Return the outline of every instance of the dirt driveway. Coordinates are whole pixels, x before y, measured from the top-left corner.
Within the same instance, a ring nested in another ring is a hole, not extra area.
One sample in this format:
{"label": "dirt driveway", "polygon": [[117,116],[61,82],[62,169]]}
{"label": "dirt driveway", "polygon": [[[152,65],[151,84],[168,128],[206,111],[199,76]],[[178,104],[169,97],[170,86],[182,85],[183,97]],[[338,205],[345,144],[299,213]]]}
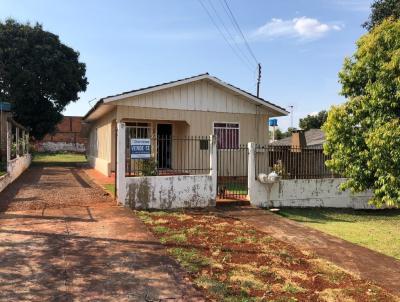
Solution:
{"label": "dirt driveway", "polygon": [[189,301],[203,301],[202,295],[191,286],[181,268],[167,255],[162,247],[129,210],[114,206],[114,202],[101,189],[91,182],[78,167],[44,167],[36,166],[27,171],[20,179],[0,194],[0,204],[2,211],[0,215],[0,301]]}

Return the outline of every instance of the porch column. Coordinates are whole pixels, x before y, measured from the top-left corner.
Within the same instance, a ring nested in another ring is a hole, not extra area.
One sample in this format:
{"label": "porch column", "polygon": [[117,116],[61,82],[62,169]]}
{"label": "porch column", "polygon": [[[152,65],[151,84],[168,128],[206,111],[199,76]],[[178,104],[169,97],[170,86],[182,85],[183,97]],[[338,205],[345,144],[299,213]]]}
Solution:
{"label": "porch column", "polygon": [[256,180],[255,161],[255,152],[256,146],[254,142],[249,142],[248,145],[248,198],[251,202],[254,197],[255,184]]}
{"label": "porch column", "polygon": [[215,202],[217,194],[217,178],[218,174],[217,169],[218,171],[217,164],[217,140],[215,135],[210,135],[210,174],[212,178],[213,189],[213,193],[212,194],[214,198],[214,202]]}
{"label": "porch column", "polygon": [[116,160],[117,160],[116,179],[117,201],[122,204],[125,204],[126,193],[125,180],[125,161],[126,157],[125,153],[126,147],[125,149],[126,139],[126,130],[125,123],[118,122],[117,125],[117,141]]}

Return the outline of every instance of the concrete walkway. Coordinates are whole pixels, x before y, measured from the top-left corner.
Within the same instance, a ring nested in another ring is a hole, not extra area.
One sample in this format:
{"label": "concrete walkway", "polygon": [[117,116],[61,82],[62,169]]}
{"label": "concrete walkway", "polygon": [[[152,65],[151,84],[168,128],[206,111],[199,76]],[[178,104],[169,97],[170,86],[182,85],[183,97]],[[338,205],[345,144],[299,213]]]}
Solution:
{"label": "concrete walkway", "polygon": [[[188,281],[187,276],[177,263],[167,256],[165,250],[146,229],[144,225],[129,210],[115,206],[111,201],[104,200],[104,192],[91,182],[75,167],[53,167],[39,168],[35,167],[27,172],[23,180],[35,179],[33,183],[20,181],[6,192],[0,193],[0,203],[7,204],[8,210],[0,214],[0,301],[203,301],[202,295]],[[99,197],[100,202],[82,200],[82,206],[76,204],[80,193],[82,199]],[[57,189],[57,203],[51,203],[52,197],[50,193]],[[67,207],[61,207],[61,195],[66,202]],[[24,206],[18,211],[19,201]],[[56,189],[48,183],[57,183]],[[83,187],[85,192],[90,191],[89,195],[81,192]],[[34,203],[42,205],[40,209]],[[67,203],[71,198],[74,203]]]}
{"label": "concrete walkway", "polygon": [[301,250],[309,250],[315,252],[316,255],[360,276],[361,278],[371,280],[396,295],[400,295],[400,262],[394,258],[378,253],[366,248],[351,243],[300,224],[294,221],[269,213],[268,211],[251,207],[236,207],[221,210],[221,214],[227,216],[239,219],[245,222],[259,230],[265,232],[278,239],[293,244]]}

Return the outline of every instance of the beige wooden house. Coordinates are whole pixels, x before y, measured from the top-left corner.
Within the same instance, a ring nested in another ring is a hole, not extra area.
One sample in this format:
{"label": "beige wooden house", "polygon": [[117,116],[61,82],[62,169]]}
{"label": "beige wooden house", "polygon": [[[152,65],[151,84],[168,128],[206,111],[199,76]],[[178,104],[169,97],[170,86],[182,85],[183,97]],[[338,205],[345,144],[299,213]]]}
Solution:
{"label": "beige wooden house", "polygon": [[[144,138],[161,135],[178,137],[197,136],[208,136],[215,133],[218,138],[218,149],[234,149],[249,142],[268,144],[268,118],[282,116],[289,114],[286,110],[278,106],[207,74],[202,74],[196,76],[145,88],[139,89],[100,99],[90,111],[82,119],[89,124],[89,135],[87,155],[92,166],[103,174],[108,175],[115,170],[116,146],[116,130],[117,124],[122,122],[130,127],[131,134],[139,138]],[[173,169],[174,159],[184,156],[184,151],[170,145],[171,150],[163,150],[171,155],[171,160],[169,164]]]}

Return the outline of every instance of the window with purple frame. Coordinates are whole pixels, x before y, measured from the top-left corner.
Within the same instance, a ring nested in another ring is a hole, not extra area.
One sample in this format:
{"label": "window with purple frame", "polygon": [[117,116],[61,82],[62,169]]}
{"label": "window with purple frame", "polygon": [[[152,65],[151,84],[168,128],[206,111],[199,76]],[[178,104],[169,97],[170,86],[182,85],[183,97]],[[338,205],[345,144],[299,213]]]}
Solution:
{"label": "window with purple frame", "polygon": [[227,123],[215,122],[214,125],[214,135],[216,135],[217,139],[217,148],[220,149],[238,149],[239,147],[239,124],[237,123]]}

